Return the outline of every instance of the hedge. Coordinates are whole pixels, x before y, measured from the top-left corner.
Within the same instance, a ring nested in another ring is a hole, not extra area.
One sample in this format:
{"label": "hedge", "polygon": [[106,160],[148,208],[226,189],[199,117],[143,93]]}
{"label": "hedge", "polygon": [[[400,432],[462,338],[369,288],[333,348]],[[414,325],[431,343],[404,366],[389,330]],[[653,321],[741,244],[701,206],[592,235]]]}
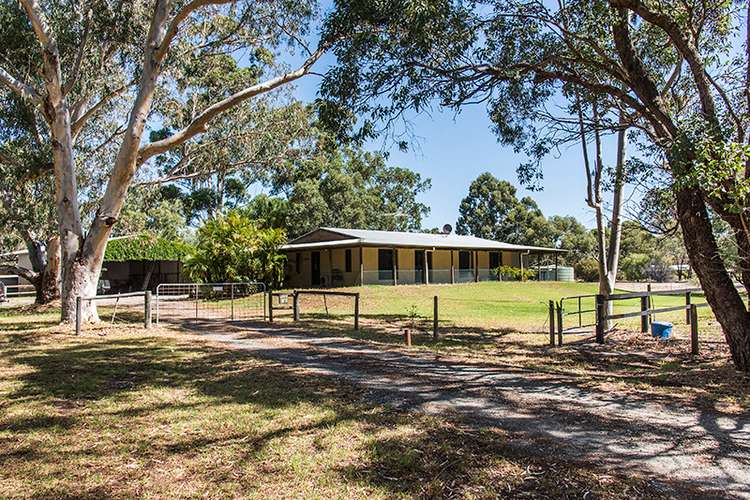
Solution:
{"label": "hedge", "polygon": [[147,261],[166,260],[177,260],[182,261],[187,255],[193,251],[193,246],[180,240],[170,240],[162,238],[158,238],[148,234],[141,234],[133,237],[113,239],[108,242],[104,258],[105,261],[114,261],[143,260]]}

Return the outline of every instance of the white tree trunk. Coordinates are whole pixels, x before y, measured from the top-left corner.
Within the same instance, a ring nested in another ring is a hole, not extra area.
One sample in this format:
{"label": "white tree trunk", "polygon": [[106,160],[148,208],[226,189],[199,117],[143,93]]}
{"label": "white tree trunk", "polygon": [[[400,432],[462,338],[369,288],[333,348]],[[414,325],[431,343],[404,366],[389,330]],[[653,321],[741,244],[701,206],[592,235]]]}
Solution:
{"label": "white tree trunk", "polygon": [[[69,105],[63,89],[60,57],[54,35],[37,0],[20,0],[42,49],[43,59],[44,92],[40,92],[0,68],[0,82],[11,90],[35,103],[49,124],[51,132],[55,178],[56,203],[59,221],[61,257],[62,322],[75,320],[76,298],[95,295],[107,241],[120,214],[128,189],[139,166],[152,157],[185,143],[193,137],[206,131],[212,119],[244,101],[305,76],[328,47],[321,46],[307,58],[301,66],[295,70],[245,88],[211,105],[196,117],[183,129],[162,140],[141,147],[141,142],[164,59],[183,22],[196,10],[206,5],[231,3],[235,0],[194,0],[182,6],[174,15],[171,23],[167,21],[173,2],[169,0],[156,0],[146,41],[141,75],[125,132],[103,196],[89,231],[85,235],[81,224],[73,150],[73,138]],[[98,321],[95,302],[83,301],[83,321]]]}

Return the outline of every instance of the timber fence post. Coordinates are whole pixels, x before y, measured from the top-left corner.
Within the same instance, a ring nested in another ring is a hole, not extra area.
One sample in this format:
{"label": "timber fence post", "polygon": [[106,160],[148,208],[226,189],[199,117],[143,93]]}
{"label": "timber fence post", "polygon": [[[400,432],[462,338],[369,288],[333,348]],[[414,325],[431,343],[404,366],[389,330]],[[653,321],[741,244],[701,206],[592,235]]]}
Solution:
{"label": "timber fence post", "polygon": [[75,327],[75,331],[76,335],[80,335],[81,331],[82,313],[82,299],[79,295],[76,298],[76,312]]}
{"label": "timber fence post", "polygon": [[360,295],[358,291],[354,297],[354,328],[356,332],[360,330],[359,320],[360,310]]}
{"label": "timber fence post", "polygon": [[549,328],[550,334],[549,345],[554,348],[555,345],[555,304],[553,300],[549,300]]}
{"label": "timber fence post", "polygon": [[439,300],[437,295],[435,295],[433,301],[433,340],[438,342],[439,338],[439,305],[438,300]]}
{"label": "timber fence post", "polygon": [[152,324],[152,309],[151,304],[152,294],[150,290],[146,290],[144,296],[144,329],[150,329]]}
{"label": "timber fence post", "polygon": [[558,342],[558,346],[562,346],[563,340],[563,312],[562,303],[558,301],[557,306],[557,326]]}
{"label": "timber fence post", "polygon": [[650,295],[640,297],[641,325],[641,333],[648,333],[649,319],[649,315],[647,312],[649,309]]}
{"label": "timber fence post", "polygon": [[273,323],[273,298],[272,291],[268,291],[268,319],[269,323]]}
{"label": "timber fence post", "polygon": [[685,294],[686,314],[686,322],[689,326],[691,323],[691,291],[687,291]]}
{"label": "timber fence post", "polygon": [[293,319],[295,322],[300,320],[299,301],[299,296],[297,291],[293,291]]}
{"label": "timber fence post", "polygon": [[596,342],[600,344],[604,344],[604,334],[606,319],[606,305],[605,298],[602,294],[597,294],[595,299],[596,319]]}
{"label": "timber fence post", "polygon": [[689,311],[690,315],[691,339],[691,355],[698,355],[699,353],[698,331],[697,308],[696,304],[691,304]]}

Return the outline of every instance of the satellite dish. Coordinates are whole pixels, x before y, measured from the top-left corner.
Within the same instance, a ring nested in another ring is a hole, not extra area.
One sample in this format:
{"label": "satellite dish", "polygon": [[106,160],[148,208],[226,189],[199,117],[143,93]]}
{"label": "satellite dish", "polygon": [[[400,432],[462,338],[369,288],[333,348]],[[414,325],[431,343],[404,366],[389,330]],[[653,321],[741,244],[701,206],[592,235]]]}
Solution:
{"label": "satellite dish", "polygon": [[452,233],[453,228],[452,227],[450,224],[445,224],[442,229],[442,230],[444,234],[448,234]]}

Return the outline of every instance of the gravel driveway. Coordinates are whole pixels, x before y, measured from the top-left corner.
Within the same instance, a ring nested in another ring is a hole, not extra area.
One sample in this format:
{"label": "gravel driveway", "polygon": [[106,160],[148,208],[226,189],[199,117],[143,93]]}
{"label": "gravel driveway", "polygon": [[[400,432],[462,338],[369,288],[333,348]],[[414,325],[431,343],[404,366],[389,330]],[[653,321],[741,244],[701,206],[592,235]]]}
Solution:
{"label": "gravel driveway", "polygon": [[247,351],[254,356],[342,378],[365,389],[372,401],[408,410],[436,414],[449,414],[475,426],[496,426],[511,433],[520,449],[547,453],[552,449],[568,458],[600,464],[605,469],[628,473],[634,470],[672,484],[690,486],[716,497],[750,497],[750,413],[745,409],[740,415],[723,413],[706,404],[699,408],[687,408],[664,402],[579,387],[573,382],[508,365],[477,363],[440,357],[432,354],[385,347],[338,337],[308,336],[295,328],[258,324],[237,328],[198,328],[203,337],[230,347]]}

